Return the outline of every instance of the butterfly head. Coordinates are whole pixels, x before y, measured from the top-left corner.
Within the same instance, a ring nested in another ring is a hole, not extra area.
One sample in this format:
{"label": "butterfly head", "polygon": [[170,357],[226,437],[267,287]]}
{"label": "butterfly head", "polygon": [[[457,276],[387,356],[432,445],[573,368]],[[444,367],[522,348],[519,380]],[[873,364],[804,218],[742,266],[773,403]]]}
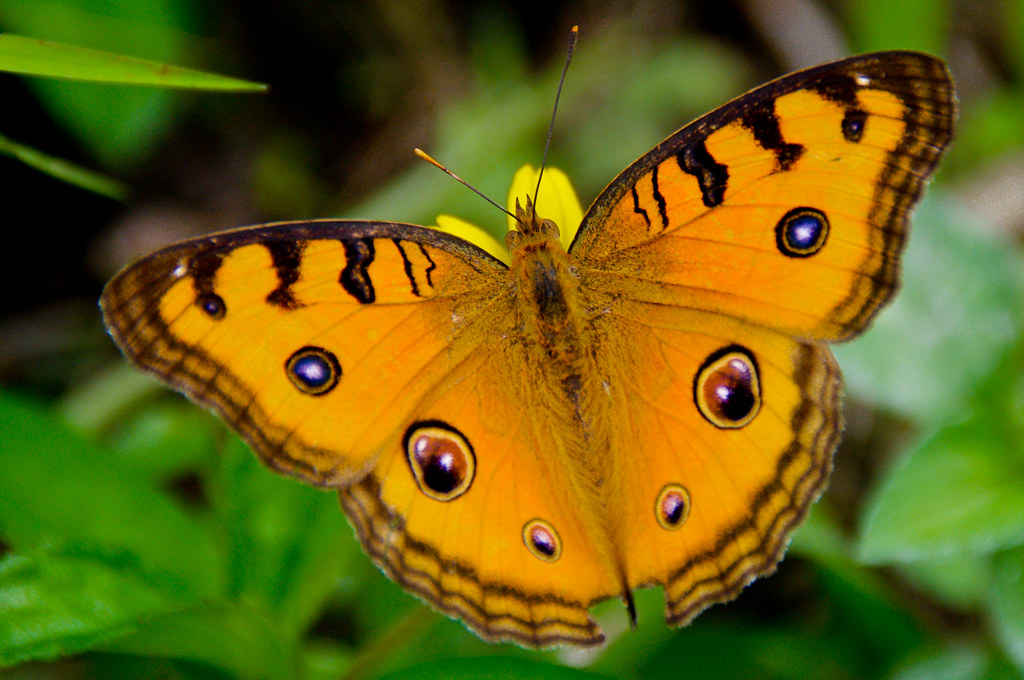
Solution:
{"label": "butterfly head", "polygon": [[553,220],[542,218],[537,215],[533,201],[527,195],[525,208],[517,198],[515,204],[516,222],[515,227],[506,234],[506,246],[510,253],[527,244],[559,243],[559,229]]}

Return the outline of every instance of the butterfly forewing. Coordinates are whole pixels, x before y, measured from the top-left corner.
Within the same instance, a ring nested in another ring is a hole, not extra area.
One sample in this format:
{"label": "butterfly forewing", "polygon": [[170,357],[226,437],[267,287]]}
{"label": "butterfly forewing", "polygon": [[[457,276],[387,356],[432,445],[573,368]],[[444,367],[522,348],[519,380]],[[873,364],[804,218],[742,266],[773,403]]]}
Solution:
{"label": "butterfly forewing", "polygon": [[337,485],[357,479],[404,427],[417,400],[471,350],[463,332],[477,314],[487,314],[505,266],[467,244],[432,230],[388,223],[314,222],[283,224],[226,232],[163,249],[126,269],[107,285],[101,301],[106,323],[115,341],[132,361],[224,417],[271,466],[318,485]]}
{"label": "butterfly forewing", "polygon": [[586,283],[653,302],[707,309],[804,337],[836,341],[861,331],[895,289],[908,216],[950,138],[954,112],[952,83],[943,62],[923,54],[896,52],[856,57],[789,75],[746,94],[674,134],[623,172],[591,206],[570,250],[591,273]]}

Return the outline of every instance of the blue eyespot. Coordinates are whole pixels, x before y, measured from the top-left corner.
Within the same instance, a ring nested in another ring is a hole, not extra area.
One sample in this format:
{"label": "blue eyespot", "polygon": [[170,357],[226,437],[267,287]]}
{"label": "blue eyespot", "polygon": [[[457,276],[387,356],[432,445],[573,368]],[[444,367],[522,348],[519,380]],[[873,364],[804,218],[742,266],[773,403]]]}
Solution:
{"label": "blue eyespot", "polygon": [[818,252],[824,245],[827,239],[829,228],[828,220],[821,211],[806,207],[800,207],[789,211],[778,223],[775,229],[777,246],[781,253],[790,257],[808,257]]}
{"label": "blue eyespot", "polygon": [[334,354],[322,348],[310,346],[306,346],[293,353],[286,362],[285,367],[286,374],[294,386],[301,392],[314,396],[319,396],[327,393],[336,386],[341,376],[341,366]]}
{"label": "blue eyespot", "polygon": [[214,293],[206,293],[197,298],[196,303],[206,315],[215,320],[223,319],[226,314],[226,306],[224,300],[218,295]]}

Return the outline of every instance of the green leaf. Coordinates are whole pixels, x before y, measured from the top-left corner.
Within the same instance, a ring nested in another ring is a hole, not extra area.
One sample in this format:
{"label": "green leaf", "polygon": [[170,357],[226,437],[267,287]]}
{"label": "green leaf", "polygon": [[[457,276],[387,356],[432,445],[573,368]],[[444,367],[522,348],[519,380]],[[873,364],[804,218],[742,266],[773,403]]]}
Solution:
{"label": "green leaf", "polygon": [[96,82],[234,92],[263,92],[268,88],[263,84],[122,55],[21,36],[8,34],[0,34],[0,70],[29,75]]}
{"label": "green leaf", "polygon": [[106,651],[195,662],[219,668],[239,678],[288,678],[294,675],[294,650],[282,640],[276,626],[250,608],[240,605],[221,603],[212,603],[199,608],[167,614],[139,626],[131,633],[103,644],[101,648]]}
{"label": "green leaf", "polygon": [[340,506],[336,493],[310,487],[272,472],[259,462],[254,454],[235,436],[224,452],[219,507],[224,525],[228,528],[231,592],[244,600],[257,604],[275,618],[275,623],[284,635],[297,638],[321,611],[341,576],[356,571],[352,564],[367,560],[357,545]]}
{"label": "green leaf", "polygon": [[1024,550],[1018,549],[998,556],[995,562],[993,585],[988,609],[992,627],[1007,656],[1015,663],[1020,672],[1024,675]]}
{"label": "green leaf", "polygon": [[891,49],[909,49],[940,53],[945,43],[947,28],[950,24],[949,9],[945,3],[928,0],[902,0],[895,2],[888,0],[859,0],[845,4],[852,32],[857,37],[858,51],[869,51]]}
{"label": "green leaf", "polygon": [[917,588],[930,593],[947,606],[964,611],[974,611],[985,599],[991,587],[992,573],[990,556],[962,553],[946,558],[935,558],[904,563],[900,565],[899,572]]}
{"label": "green leaf", "polygon": [[141,619],[152,616],[173,606],[172,601],[157,589],[94,560],[18,554],[14,553],[0,559],[0,667],[32,659],[43,659],[88,649],[100,642],[132,630]]}
{"label": "green leaf", "polygon": [[1024,456],[1021,451],[1021,442],[990,419],[975,415],[965,422],[942,429],[913,450],[887,474],[879,490],[867,506],[863,523],[860,550],[861,557],[869,563],[898,562],[966,554],[987,554],[999,549],[1024,543]]}
{"label": "green leaf", "polygon": [[[89,191],[120,201],[126,200],[128,192],[127,186],[116,180],[63,159],[49,155],[0,135],[0,153],[12,157],[37,170],[57,179]],[[0,35],[0,40],[5,36]]]}
{"label": "green leaf", "polygon": [[46,411],[8,393],[0,392],[0,536],[17,548],[46,548],[65,556],[90,557],[115,569],[122,569],[168,593],[206,597],[221,591],[223,569],[213,536],[206,527],[173,504],[169,498],[156,492],[138,470],[129,466],[123,458],[86,441]]}
{"label": "green leaf", "polygon": [[894,675],[893,680],[992,680],[988,674],[989,658],[984,651],[975,647],[963,646],[949,646],[936,651],[924,658],[920,658],[908,663]]}

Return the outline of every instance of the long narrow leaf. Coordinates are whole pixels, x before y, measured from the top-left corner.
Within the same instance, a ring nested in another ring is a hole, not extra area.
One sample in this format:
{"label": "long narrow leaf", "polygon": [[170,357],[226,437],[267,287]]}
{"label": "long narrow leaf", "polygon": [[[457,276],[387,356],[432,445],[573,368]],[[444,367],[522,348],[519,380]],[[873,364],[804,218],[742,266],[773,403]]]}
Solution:
{"label": "long narrow leaf", "polygon": [[263,84],[126,56],[4,33],[0,38],[0,70],[29,75],[110,83],[238,92],[261,92],[267,89]]}
{"label": "long narrow leaf", "polygon": [[0,135],[0,153],[17,159],[31,167],[55,178],[95,193],[120,201],[126,200],[129,188],[121,182],[63,159],[49,155]]}

